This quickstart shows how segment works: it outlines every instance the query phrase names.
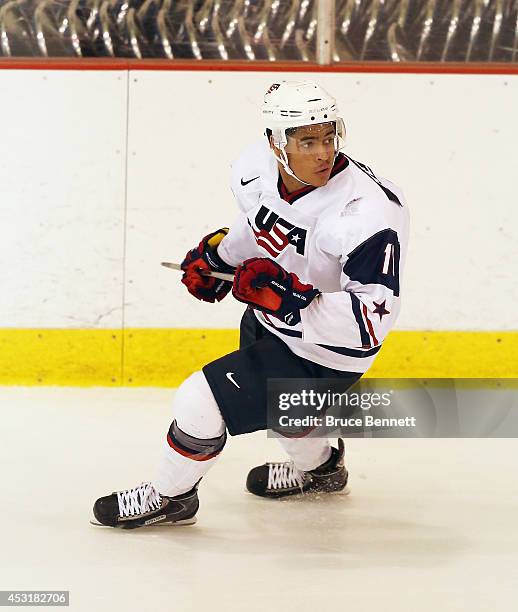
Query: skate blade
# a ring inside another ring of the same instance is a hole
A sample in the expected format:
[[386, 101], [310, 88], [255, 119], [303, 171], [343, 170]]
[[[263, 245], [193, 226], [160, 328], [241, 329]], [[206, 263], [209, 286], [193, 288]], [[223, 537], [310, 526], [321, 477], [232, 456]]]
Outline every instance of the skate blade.
[[272, 499], [282, 501], [308, 499], [315, 500], [327, 497], [328, 496], [334, 496], [341, 495], [346, 496], [351, 493], [351, 489], [347, 484], [344, 489], [333, 491], [328, 491], [324, 492], [320, 491], [296, 492], [285, 496], [270, 496], [266, 495], [262, 496], [253, 494], [245, 488], [245, 493], [254, 497], [260, 497], [264, 499]]
[[[184, 526], [196, 524], [197, 520], [196, 516], [191, 518], [177, 521], [168, 521], [160, 522], [148, 525], [144, 525], [135, 529], [159, 527], [162, 526]], [[89, 522], [92, 526], [114, 529], [114, 527], [107, 525], [102, 524], [98, 522], [95, 518], [91, 518]], [[124, 529], [123, 527], [117, 526], [116, 529]], [[131, 531], [131, 529], [126, 529], [127, 531]]]
[[324, 499], [330, 496], [345, 496], [350, 495], [351, 491], [350, 487], [346, 485], [344, 489], [333, 491], [310, 491], [300, 494], [299, 497], [304, 498], [304, 496], [312, 500], [317, 500]]

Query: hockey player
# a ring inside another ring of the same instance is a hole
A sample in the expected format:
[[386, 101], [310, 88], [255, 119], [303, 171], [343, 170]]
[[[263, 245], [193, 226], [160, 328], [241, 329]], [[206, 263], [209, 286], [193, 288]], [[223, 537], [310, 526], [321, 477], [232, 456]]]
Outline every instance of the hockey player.
[[[100, 524], [129, 529], [162, 522], [193, 523], [198, 509], [198, 483], [218, 459], [228, 435], [239, 435], [266, 428], [266, 383], [268, 378], [338, 378], [349, 388], [370, 367], [400, 310], [400, 278], [406, 252], [409, 215], [400, 189], [375, 175], [370, 168], [340, 152], [346, 131], [333, 97], [315, 83], [285, 82], [273, 84], [265, 95], [262, 113], [267, 137], [249, 147], [232, 166], [231, 185], [240, 213], [230, 230], [219, 229], [204, 237], [182, 262], [183, 282], [194, 297], [207, 302], [219, 302], [232, 290], [234, 298], [248, 305], [241, 322], [240, 349], [204, 366], [181, 384], [174, 398], [173, 421], [165, 438], [163, 455], [154, 481], [97, 499], [93, 513]], [[265, 464], [249, 471], [246, 488], [253, 494], [270, 498], [311, 491], [328, 492], [342, 490], [347, 482], [343, 441], [334, 449], [325, 437], [279, 438], [291, 461]], [[208, 270], [235, 273], [234, 284], [201, 274]]]

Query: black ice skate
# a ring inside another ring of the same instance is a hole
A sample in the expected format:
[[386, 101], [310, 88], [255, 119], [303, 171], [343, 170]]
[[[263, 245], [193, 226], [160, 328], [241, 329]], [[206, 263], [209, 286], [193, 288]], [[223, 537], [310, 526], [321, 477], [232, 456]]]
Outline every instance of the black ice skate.
[[253, 468], [248, 475], [246, 485], [249, 492], [262, 497], [277, 498], [297, 494], [312, 492], [322, 492], [329, 493], [343, 490], [347, 486], [348, 473], [344, 465], [344, 456], [345, 452], [343, 440], [338, 438], [338, 449], [333, 447], [331, 451], [331, 456], [324, 464], [313, 470], [306, 472], [298, 470], [292, 462], [285, 462], [269, 463]]
[[196, 522], [195, 515], [199, 506], [196, 486], [188, 492], [174, 497], [161, 496], [151, 483], [143, 483], [135, 488], [112, 493], [111, 495], [99, 498], [94, 504], [93, 511], [97, 523], [91, 520], [92, 524], [129, 529], [158, 524], [174, 524], [181, 525], [192, 524]]

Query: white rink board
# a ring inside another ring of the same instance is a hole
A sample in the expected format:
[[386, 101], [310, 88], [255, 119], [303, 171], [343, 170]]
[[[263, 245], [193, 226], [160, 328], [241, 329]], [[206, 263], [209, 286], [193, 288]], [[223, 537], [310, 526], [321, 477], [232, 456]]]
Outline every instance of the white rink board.
[[283, 78], [314, 78], [336, 95], [348, 128], [347, 153], [403, 187], [411, 209], [411, 239], [399, 329], [510, 329], [518, 327], [516, 308], [518, 290], [513, 271], [518, 269], [518, 254], [515, 174], [518, 163], [516, 109], [518, 105], [518, 78], [508, 76], [348, 74], [278, 74], [235, 72], [142, 72], [133, 73], [130, 84], [130, 136], [127, 261], [128, 277], [126, 322], [128, 326], [235, 326], [242, 308], [228, 299], [220, 305], [206, 305], [191, 299], [171, 272], [158, 267], [159, 260], [180, 258], [204, 233], [231, 222], [236, 210], [228, 185], [229, 163], [249, 141], [262, 135], [257, 103], [270, 83]]
[[[218, 305], [206, 305], [191, 298], [179, 282], [179, 274], [159, 267], [160, 260], [180, 260], [204, 233], [231, 222], [237, 211], [228, 185], [229, 165], [242, 147], [262, 133], [258, 109], [262, 95], [271, 82], [284, 78], [317, 80], [336, 95], [348, 128], [347, 153], [402, 186], [410, 204], [412, 224], [399, 329], [516, 329], [518, 289], [513, 273], [518, 267], [517, 212], [514, 180], [518, 165], [517, 138], [518, 77], [478, 75], [310, 74], [282, 73], [139, 71], [129, 73], [129, 99], [125, 72], [0, 71], [0, 111], [4, 119], [0, 167], [2, 198], [0, 205], [0, 246], [2, 299], [0, 305], [0, 327], [98, 328], [127, 327], [236, 327], [242, 307], [230, 298]], [[129, 129], [126, 151], [126, 121]]]
[[127, 78], [124, 72], [21, 71], [2, 70], [0, 74], [0, 115], [2, 119], [2, 145], [0, 149], [0, 173], [2, 189], [0, 207], [0, 282], [2, 297], [0, 301], [0, 327], [73, 328], [112, 328], [122, 326], [122, 306]]

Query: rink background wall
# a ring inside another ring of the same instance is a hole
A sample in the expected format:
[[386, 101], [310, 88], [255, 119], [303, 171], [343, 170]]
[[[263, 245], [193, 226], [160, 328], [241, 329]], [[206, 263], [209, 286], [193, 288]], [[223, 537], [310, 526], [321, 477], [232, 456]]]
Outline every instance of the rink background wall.
[[358, 73], [296, 74], [245, 72], [0, 70], [0, 111], [4, 120], [0, 165], [2, 181], [1, 228], [0, 383], [174, 385], [201, 364], [235, 348], [241, 306], [230, 298], [218, 305], [205, 305], [190, 298], [175, 273], [159, 267], [161, 260], [179, 261], [206, 231], [230, 223], [237, 212], [228, 186], [229, 164], [244, 145], [262, 132], [256, 103], [270, 83], [281, 78], [314, 78], [336, 95], [348, 128], [347, 153], [403, 187], [411, 209], [412, 224], [402, 314], [370, 374], [380, 376], [518, 376], [517, 308], [518, 290], [514, 277], [518, 264], [516, 233], [518, 218], [515, 190], [518, 90], [517, 75], [366, 74]]

